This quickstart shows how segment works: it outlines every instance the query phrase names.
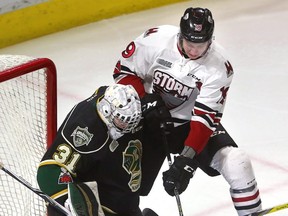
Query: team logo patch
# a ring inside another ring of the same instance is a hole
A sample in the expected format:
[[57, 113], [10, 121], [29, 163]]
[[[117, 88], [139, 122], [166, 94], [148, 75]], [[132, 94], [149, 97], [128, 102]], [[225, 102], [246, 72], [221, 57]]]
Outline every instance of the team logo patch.
[[92, 139], [93, 135], [94, 134], [89, 133], [88, 128], [89, 127], [82, 128], [78, 126], [73, 132], [71, 136], [73, 137], [73, 142], [75, 146], [75, 147], [79, 147], [84, 145], [88, 145]]
[[172, 66], [172, 62], [170, 62], [164, 59], [159, 58], [159, 59], [156, 60], [158, 64], [165, 66], [163, 67], [171, 68]]
[[61, 167], [61, 172], [58, 179], [58, 184], [67, 184], [73, 182], [73, 177], [72, 179], [71, 175], [66, 169], [62, 168]]
[[202, 30], [202, 24], [195, 24], [195, 31], [201, 32]]
[[142, 151], [142, 143], [138, 140], [131, 140], [123, 153], [123, 161], [122, 166], [125, 170], [127, 173], [131, 175], [128, 185], [133, 192], [137, 191], [140, 187], [140, 185], [142, 177], [141, 165]]

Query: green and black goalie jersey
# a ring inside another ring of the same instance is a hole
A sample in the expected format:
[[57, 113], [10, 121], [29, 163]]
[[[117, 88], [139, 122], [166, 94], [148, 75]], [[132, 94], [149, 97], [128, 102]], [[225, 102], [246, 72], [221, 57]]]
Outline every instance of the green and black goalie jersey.
[[109, 136], [107, 125], [101, 119], [97, 112], [96, 105], [97, 101], [102, 97], [107, 87], [100, 87], [92, 96], [76, 105], [69, 113], [58, 131], [56, 138], [43, 157], [38, 169], [37, 180], [42, 191], [58, 201], [62, 206], [67, 198], [67, 184], [70, 182], [82, 182], [97, 181], [101, 205], [114, 211], [114, 212], [122, 214], [134, 208], [138, 208], [139, 202], [139, 194], [142, 174], [141, 171], [142, 146], [142, 128], [141, 123], [135, 130], [135, 132], [126, 134], [116, 140], [112, 140]]

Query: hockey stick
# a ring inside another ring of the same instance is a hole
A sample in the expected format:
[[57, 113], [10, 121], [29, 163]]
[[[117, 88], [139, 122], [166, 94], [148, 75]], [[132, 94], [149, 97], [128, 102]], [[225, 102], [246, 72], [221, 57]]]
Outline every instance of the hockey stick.
[[276, 212], [284, 209], [288, 209], [288, 203], [283, 204], [279, 205], [269, 208], [268, 208], [264, 210], [262, 210], [258, 212], [252, 214], [251, 216], [261, 216]]
[[0, 162], [0, 169], [2, 170], [9, 175], [15, 179], [23, 185], [35, 193], [42, 198], [53, 207], [60, 212], [68, 216], [70, 215], [70, 212], [65, 208], [61, 205], [46, 194], [39, 190], [40, 189], [34, 188], [33, 189], [32, 185], [22, 178], [13, 173], [9, 170], [5, 168], [2, 162]]
[[[169, 167], [171, 167], [172, 163], [171, 155], [170, 154], [167, 140], [166, 135], [166, 127], [165, 123], [161, 123], [160, 126], [162, 132], [162, 136], [165, 148], [166, 148], [166, 155], [168, 162]], [[174, 191], [174, 193], [176, 200], [178, 208], [179, 214], [179, 216], [184, 216], [181, 203], [180, 198], [180, 196], [177, 188], [175, 186]]]

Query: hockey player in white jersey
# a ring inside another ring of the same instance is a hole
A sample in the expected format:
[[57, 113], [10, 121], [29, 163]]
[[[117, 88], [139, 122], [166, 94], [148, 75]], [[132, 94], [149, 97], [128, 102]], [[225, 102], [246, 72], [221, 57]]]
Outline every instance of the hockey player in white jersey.
[[[149, 29], [129, 44], [123, 52], [116, 65], [113, 77], [118, 84], [130, 84], [134, 86], [141, 98], [142, 105], [147, 108], [142, 112], [145, 119], [144, 130], [146, 134], [145, 138], [150, 147], [143, 154], [143, 163], [142, 195], [147, 195], [150, 191], [156, 177], [165, 158], [166, 150], [162, 143], [161, 131], [159, 127], [160, 123], [166, 122], [168, 147], [170, 153], [178, 154], [169, 170], [163, 173], [163, 185], [168, 194], [173, 196], [175, 186], [181, 194], [185, 190], [198, 167], [210, 176], [216, 176], [221, 174], [230, 186], [230, 192], [235, 209], [240, 216], [248, 215], [261, 209], [261, 201], [255, 177], [250, 159], [245, 152], [239, 149], [237, 145], [220, 123], [222, 117], [227, 95], [233, 76], [233, 69], [231, 64], [224, 54], [224, 50], [213, 39], [214, 21], [210, 10], [205, 8], [187, 8], [180, 20], [180, 27], [166, 25]], [[171, 116], [163, 115], [168, 108]]]

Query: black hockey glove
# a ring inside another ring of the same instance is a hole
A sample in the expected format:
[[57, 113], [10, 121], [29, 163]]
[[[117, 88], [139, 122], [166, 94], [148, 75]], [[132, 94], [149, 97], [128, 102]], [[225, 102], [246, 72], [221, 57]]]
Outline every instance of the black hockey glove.
[[143, 114], [145, 124], [152, 130], [155, 131], [159, 131], [160, 129], [160, 125], [161, 123], [165, 124], [165, 129], [169, 129], [173, 128], [173, 124], [170, 112], [169, 111], [165, 104], [160, 95], [156, 94], [147, 94], [141, 99], [142, 111], [142, 116]]
[[165, 190], [169, 195], [174, 196], [174, 192], [175, 186], [180, 194], [185, 191], [188, 185], [190, 180], [193, 176], [197, 167], [197, 163], [193, 160], [187, 157], [181, 156], [179, 156], [175, 158], [174, 162], [171, 166], [167, 171], [163, 172], [163, 183]]

